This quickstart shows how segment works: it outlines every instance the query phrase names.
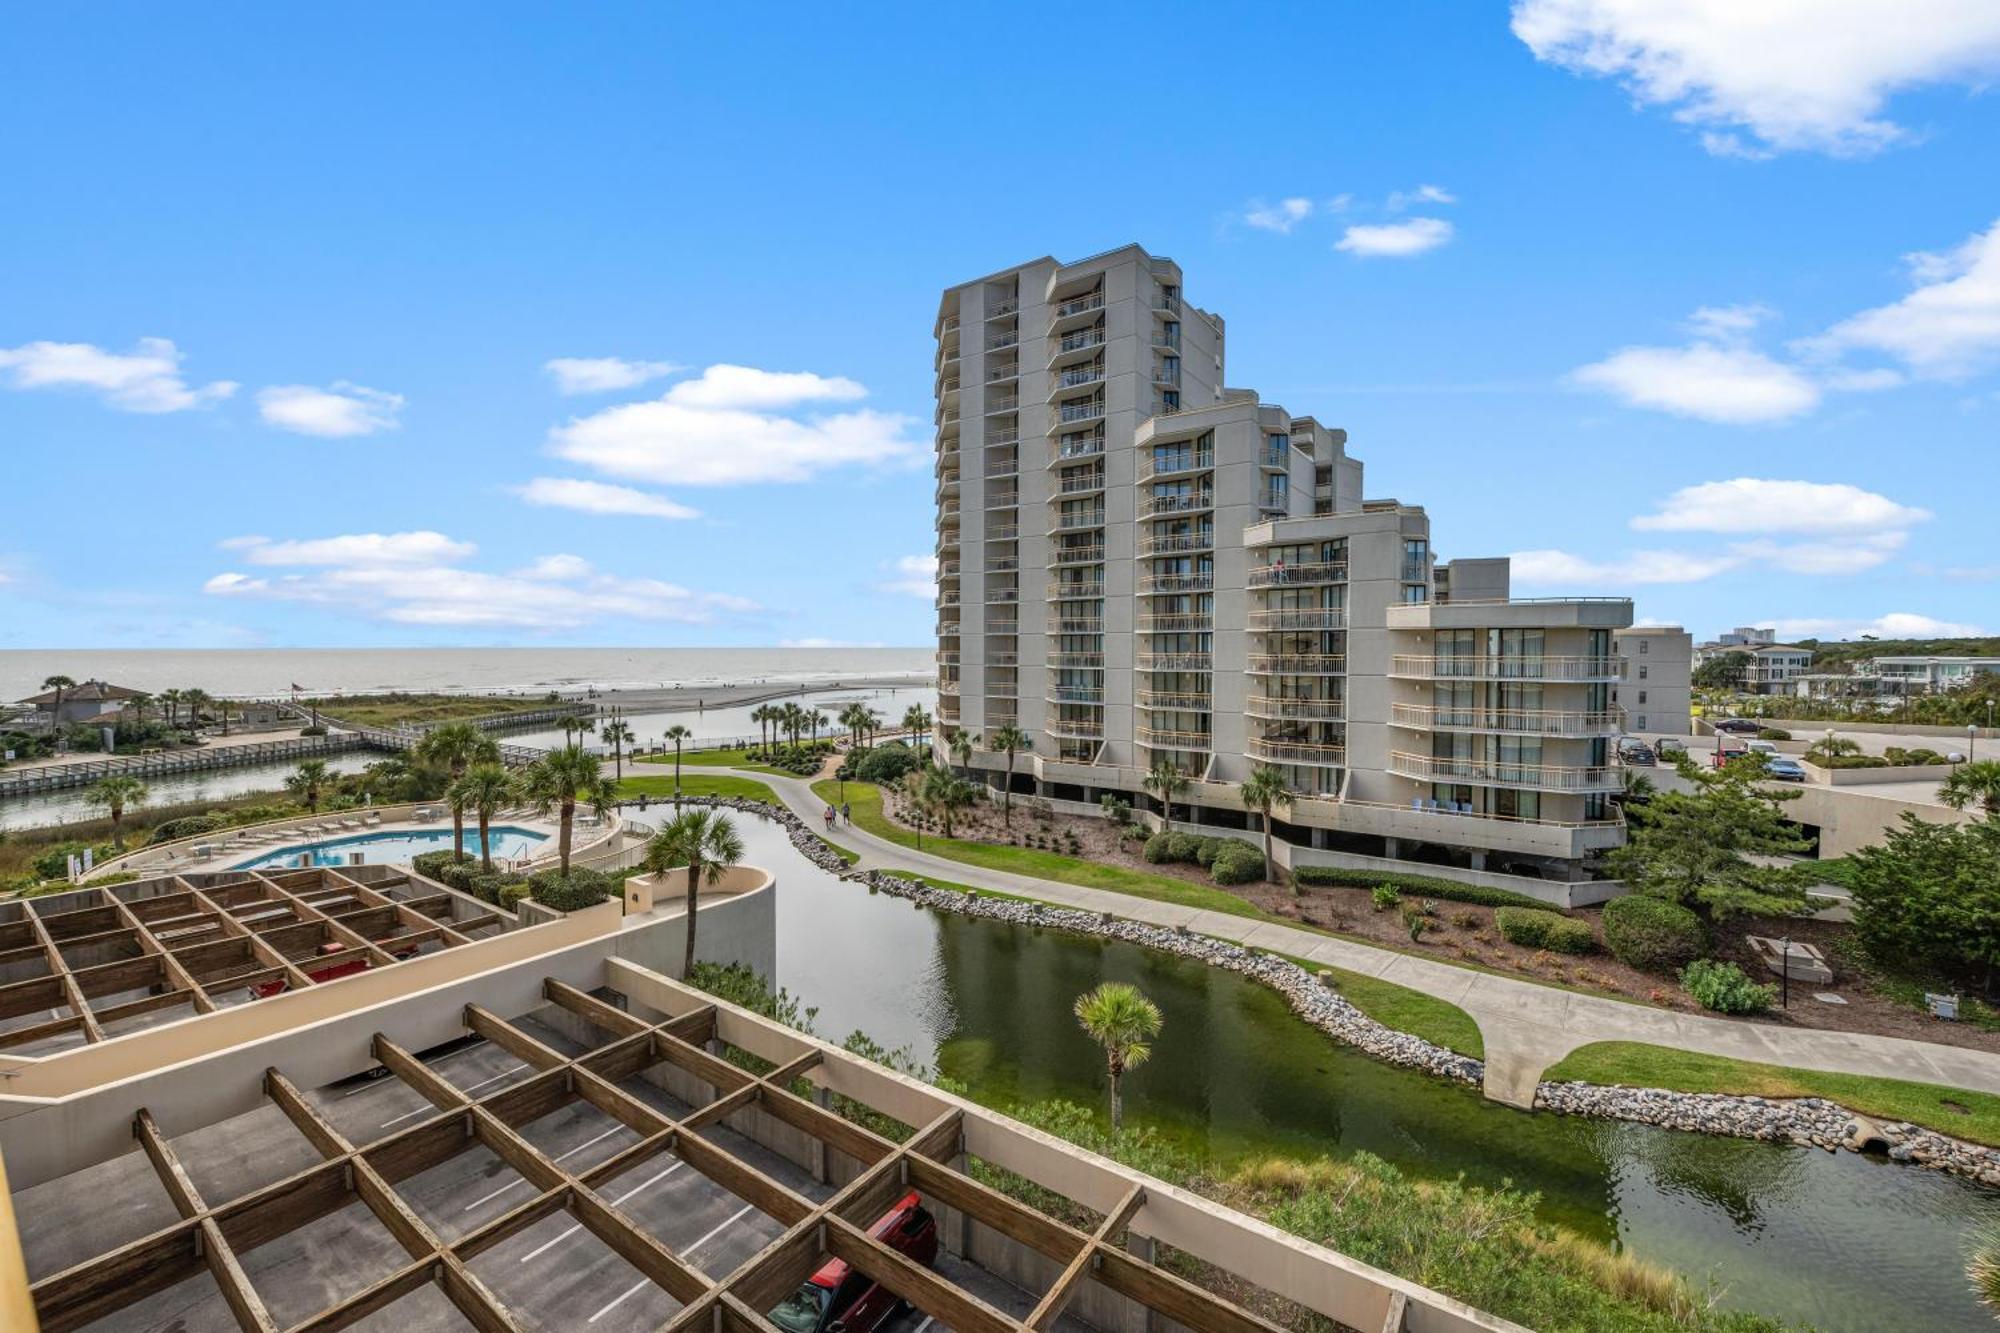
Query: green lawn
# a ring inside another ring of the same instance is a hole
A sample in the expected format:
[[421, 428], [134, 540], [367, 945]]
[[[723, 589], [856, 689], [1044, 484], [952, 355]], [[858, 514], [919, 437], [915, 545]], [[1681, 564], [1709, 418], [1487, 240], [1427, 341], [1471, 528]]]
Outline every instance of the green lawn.
[[[769, 775], [791, 777], [796, 775], [761, 762], [744, 749], [717, 749], [697, 751], [691, 750], [683, 752], [681, 759], [683, 769], [694, 767], [730, 767]], [[628, 755], [626, 762], [672, 767], [675, 758], [670, 751], [664, 754]]]
[[[684, 773], [681, 782], [682, 794], [689, 796], [756, 799], [775, 805], [780, 804], [776, 793], [767, 785], [756, 780], [731, 775]], [[661, 776], [627, 776], [615, 789], [621, 800], [644, 795], [650, 798], [671, 800], [675, 783], [672, 774]]]
[[1305, 960], [1295, 960], [1312, 972], [1324, 968], [1334, 974], [1340, 993], [1364, 1013], [1387, 1027], [1411, 1034], [1463, 1055], [1484, 1059], [1483, 1038], [1476, 1022], [1467, 1012], [1449, 1002], [1391, 982]]
[[425, 694], [388, 694], [332, 698], [302, 701], [304, 706], [316, 707], [321, 714], [360, 725], [388, 727], [401, 723], [429, 723], [537, 711], [556, 706], [547, 698], [504, 697]]
[[1848, 1074], [1828, 1073], [1742, 1061], [1640, 1043], [1608, 1042], [1583, 1046], [1543, 1074], [1544, 1080], [1575, 1080], [1696, 1092], [1730, 1093], [1777, 1098], [1817, 1096], [1880, 1119], [1909, 1121], [1982, 1144], [2000, 1145], [2000, 1096], [1930, 1084]]

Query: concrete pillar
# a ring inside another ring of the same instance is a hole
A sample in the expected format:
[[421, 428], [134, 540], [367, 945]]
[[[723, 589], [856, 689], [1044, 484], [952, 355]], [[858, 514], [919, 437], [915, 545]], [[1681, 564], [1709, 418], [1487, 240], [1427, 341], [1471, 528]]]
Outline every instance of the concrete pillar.
[[1487, 867], [1487, 853], [1483, 850], [1473, 850], [1470, 855], [1470, 868], [1476, 871], [1484, 871]]
[[[1157, 1246], [1154, 1239], [1140, 1234], [1128, 1228], [1125, 1247], [1128, 1252], [1148, 1264], [1155, 1264]], [[1143, 1313], [1141, 1327], [1144, 1333], [1159, 1333], [1165, 1322], [1161, 1315], [1147, 1306], [1138, 1306]]]
[[1396, 838], [1385, 838], [1385, 856], [1390, 859], [1399, 859], [1401, 854], [1400, 840]]

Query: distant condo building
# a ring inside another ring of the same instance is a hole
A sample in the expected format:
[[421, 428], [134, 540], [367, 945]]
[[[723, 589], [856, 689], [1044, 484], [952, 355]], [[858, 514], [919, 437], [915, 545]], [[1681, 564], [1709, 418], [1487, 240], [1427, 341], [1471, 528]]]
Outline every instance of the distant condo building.
[[[1163, 759], [1192, 779], [1175, 812], [1207, 826], [1248, 828], [1236, 786], [1263, 764], [1279, 768], [1296, 797], [1273, 821], [1290, 862], [1364, 855], [1579, 879], [1587, 859], [1624, 841], [1612, 795], [1623, 785], [1610, 753], [1632, 706], [1617, 702], [1633, 606], [1627, 598], [1511, 599], [1507, 559], [1438, 561], [1422, 507], [1364, 495], [1362, 462], [1346, 455], [1346, 433], [1224, 385], [1225, 321], [1186, 300], [1179, 266], [1132, 245], [1072, 264], [1045, 258], [946, 289], [936, 322], [939, 727], [975, 738], [974, 765], [995, 780], [1006, 759], [989, 748], [999, 728], [1019, 727], [1034, 747], [1015, 761], [1015, 784], [1056, 801], [1094, 805], [1107, 792], [1156, 810], [1143, 779]], [[1669, 674], [1643, 687], [1685, 722], [1688, 650], [1636, 659]]]

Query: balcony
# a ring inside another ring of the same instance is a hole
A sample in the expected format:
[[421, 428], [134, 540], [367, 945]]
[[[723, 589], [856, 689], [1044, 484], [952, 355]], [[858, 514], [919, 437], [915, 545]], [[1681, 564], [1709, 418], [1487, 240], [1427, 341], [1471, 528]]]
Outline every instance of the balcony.
[[1291, 811], [1347, 831], [1574, 860], [1591, 851], [1611, 849], [1624, 843], [1625, 826], [1621, 820], [1569, 821], [1446, 810], [1437, 803], [1394, 804], [1351, 800], [1344, 801], [1301, 796], [1294, 799]]
[[1019, 459], [1011, 457], [997, 461], [989, 460], [986, 465], [984, 475], [989, 479], [1013, 477], [1019, 475]]
[[946, 473], [939, 477], [934, 492], [934, 497], [941, 498], [945, 496], [959, 494], [960, 474], [954, 471]]
[[956, 519], [962, 510], [958, 500], [949, 500], [939, 505], [938, 511], [940, 519], [949, 520]]
[[994, 447], [1019, 444], [1018, 428], [989, 428], [985, 434], [982, 442], [989, 447]]
[[1345, 624], [1344, 610], [1337, 608], [1280, 608], [1251, 611], [1248, 617], [1248, 627], [1252, 632], [1319, 631], [1341, 629]]
[[1018, 587], [1001, 587], [986, 590], [984, 601], [989, 604], [1007, 604], [1018, 603], [1020, 596], [1020, 591]]
[[1212, 694], [1197, 692], [1178, 692], [1142, 690], [1137, 692], [1136, 702], [1139, 707], [1157, 711], [1208, 712], [1213, 710]]
[[1484, 658], [1471, 657], [1395, 656], [1392, 661], [1390, 676], [1422, 680], [1440, 679], [1545, 681], [1550, 682], [1610, 682], [1620, 679], [1620, 663], [1616, 657], [1557, 656]]
[[1018, 507], [1019, 502], [1018, 491], [1010, 489], [987, 492], [983, 500], [983, 507], [987, 510]]
[[1319, 562], [1293, 565], [1287, 563], [1281, 569], [1274, 565], [1253, 566], [1247, 575], [1247, 587], [1261, 588], [1279, 585], [1306, 585], [1347, 582], [1349, 568], [1345, 562]]
[[1138, 515], [1141, 519], [1208, 511], [1215, 507], [1214, 493], [1204, 490], [1183, 494], [1150, 495], [1143, 498], [1138, 506]]
[[1439, 757], [1393, 750], [1388, 757], [1388, 772], [1419, 781], [1515, 788], [1562, 793], [1616, 792], [1622, 789], [1621, 771], [1611, 766], [1570, 766], [1514, 763], [1486, 759]]
[[1105, 441], [1101, 435], [1079, 433], [1062, 437], [1057, 451], [1051, 460], [1051, 465], [1069, 460], [1103, 455], [1105, 448]]
[[1050, 551], [1050, 562], [1057, 565], [1098, 564], [1105, 560], [1105, 546], [1100, 543], [1086, 546], [1058, 547]]
[[940, 678], [937, 683], [936, 688], [940, 695], [961, 695], [961, 681], [956, 678]]
[[1054, 319], [1064, 319], [1102, 309], [1105, 303], [1104, 293], [1098, 291], [1064, 301], [1055, 308]]
[[1012, 363], [989, 367], [986, 372], [985, 380], [989, 384], [1018, 379], [1019, 375], [1019, 368], [1017, 363]]
[[1018, 556], [1000, 556], [989, 558], [985, 564], [985, 572], [990, 574], [997, 573], [1018, 573], [1020, 562]]
[[1246, 754], [1251, 758], [1278, 764], [1299, 764], [1324, 767], [1340, 767], [1345, 765], [1345, 751], [1343, 745], [1315, 743], [1275, 738], [1253, 737], [1246, 742]]
[[1018, 632], [1018, 619], [997, 620], [989, 618], [984, 625], [984, 633], [989, 637], [1002, 636], [1015, 636]]
[[951, 316], [943, 320], [939, 325], [937, 335], [940, 339], [959, 330], [961, 326], [961, 322], [958, 316]]
[[1473, 707], [1430, 706], [1396, 703], [1391, 706], [1390, 725], [1423, 731], [1457, 731], [1576, 738], [1610, 737], [1620, 734], [1624, 728], [1623, 709], [1585, 710], [1508, 710]]
[[1135, 668], [1144, 671], [1192, 671], [1203, 672], [1212, 670], [1212, 652], [1142, 652], [1136, 655]]
[[987, 352], [1002, 350], [1015, 346], [1019, 343], [1019, 335], [1018, 330], [1008, 330], [986, 336], [984, 345]]
[[1046, 688], [1045, 699], [1050, 703], [1095, 706], [1102, 706], [1104, 691], [1100, 688], [1062, 685], [1051, 685]]
[[1138, 554], [1142, 556], [1155, 556], [1194, 552], [1209, 551], [1215, 549], [1213, 531], [1205, 530], [1197, 533], [1142, 536], [1139, 542]]
[[961, 633], [961, 625], [957, 620], [939, 621], [935, 628], [935, 635], [940, 638], [957, 639]]
[[1018, 536], [1018, 524], [1012, 523], [1002, 523], [998, 524], [989, 524], [985, 530], [984, 539], [989, 542], [999, 542], [1016, 540]]
[[1103, 669], [1105, 664], [1103, 652], [1049, 652], [1046, 657], [1047, 665], [1054, 668], [1097, 670]]
[[1101, 635], [1104, 631], [1104, 619], [1100, 616], [1050, 616], [1046, 622], [1046, 632], [1051, 635]]
[[1213, 627], [1213, 614], [1206, 612], [1142, 615], [1137, 618], [1137, 631], [1143, 633], [1205, 633]]
[[1144, 575], [1137, 580], [1137, 591], [1142, 594], [1171, 594], [1204, 592], [1212, 590], [1214, 581], [1212, 572]]
[[935, 605], [940, 608], [960, 606], [961, 596], [959, 591], [940, 592], [935, 601]]
[[1213, 733], [1202, 731], [1187, 731], [1140, 726], [1135, 729], [1138, 742], [1150, 748], [1197, 751], [1209, 751], [1213, 749]]
[[1091, 327], [1073, 331], [1061, 337], [1051, 352], [1048, 363], [1052, 368], [1064, 357], [1091, 350], [1104, 346], [1106, 342], [1105, 330], [1101, 327]]
[[1165, 315], [1178, 316], [1182, 311], [1181, 298], [1176, 293], [1162, 292], [1156, 299], [1153, 306], [1155, 313]]
[[961, 379], [956, 374], [941, 378], [936, 387], [936, 392], [941, 395], [946, 395], [958, 392], [961, 388]]
[[1001, 652], [988, 652], [986, 660], [989, 669], [1015, 671], [1018, 667], [1018, 655], [1010, 650]]
[[1052, 379], [1052, 392], [1058, 392], [1091, 384], [1102, 383], [1106, 377], [1105, 367], [1099, 364], [1072, 367], [1064, 370]]
[[948, 410], [941, 411], [937, 414], [936, 421], [940, 426], [949, 425], [959, 422], [961, 418], [960, 410], [955, 407]]
[[1247, 661], [1246, 673], [1255, 675], [1345, 675], [1345, 656], [1338, 654], [1296, 654], [1251, 654]]
[[1340, 722], [1344, 720], [1344, 701], [1337, 699], [1310, 699], [1275, 697], [1253, 694], [1247, 699], [1244, 710], [1247, 716], [1280, 721], [1319, 722]]
[[1058, 490], [1059, 494], [1081, 494], [1105, 490], [1105, 474], [1100, 470], [1090, 470], [1078, 473], [1067, 473], [1062, 476]]
[[1142, 481], [1151, 477], [1180, 474], [1210, 470], [1215, 466], [1213, 452], [1209, 450], [1187, 452], [1175, 452], [1163, 456], [1153, 453], [1143, 454], [1138, 462], [1137, 477]]
[[960, 562], [953, 560], [940, 562], [937, 572], [939, 579], [958, 579], [961, 572]]
[[1105, 511], [1099, 508], [1082, 512], [1060, 513], [1051, 516], [1049, 532], [1075, 531], [1099, 528], [1105, 525]]
[[1105, 586], [1102, 581], [1079, 582], [1053, 581], [1047, 585], [1047, 599], [1052, 601], [1071, 600], [1102, 599], [1105, 595]]
[[1101, 401], [1087, 401], [1085, 402], [1063, 403], [1058, 414], [1058, 420], [1064, 424], [1101, 419], [1106, 415], [1105, 404]]
[[1180, 332], [1176, 329], [1165, 329], [1153, 335], [1150, 341], [1153, 348], [1171, 351], [1177, 351], [1181, 348], [1182, 342]]
[[1020, 308], [1020, 300], [1017, 295], [1000, 299], [988, 308], [984, 316], [986, 320], [993, 320], [1017, 314]]
[[[1473, 599], [1389, 606], [1386, 625], [1393, 630], [1449, 629], [1564, 628], [1620, 629], [1631, 624], [1632, 604], [1629, 598], [1603, 597], [1556, 597], [1484, 600]], [[1428, 582], [1428, 576], [1421, 574], [1405, 581]]]
[[1018, 393], [1010, 393], [987, 395], [983, 410], [987, 416], [1018, 411], [1020, 400]]
[[1069, 739], [1101, 739], [1103, 732], [1103, 723], [1099, 720], [1056, 717], [1048, 720], [1045, 727], [1051, 736]]

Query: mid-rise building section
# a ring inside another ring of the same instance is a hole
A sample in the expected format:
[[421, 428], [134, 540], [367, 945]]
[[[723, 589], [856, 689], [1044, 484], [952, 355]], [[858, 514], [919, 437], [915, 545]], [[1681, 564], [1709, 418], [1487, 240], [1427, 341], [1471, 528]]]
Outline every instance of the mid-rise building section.
[[[1003, 767], [991, 747], [1001, 728], [1019, 727], [1034, 748], [1015, 763], [1016, 783], [1056, 800], [1093, 803], [1110, 791], [1148, 807], [1144, 778], [1164, 761], [1185, 773], [1195, 822], [1244, 827], [1236, 786], [1262, 765], [1279, 767], [1295, 797], [1277, 818], [1293, 859], [1342, 852], [1487, 868], [1496, 856], [1510, 868], [1564, 878], [1582, 875], [1586, 858], [1623, 840], [1609, 747], [1624, 728], [1622, 636], [1633, 620], [1628, 599], [1511, 599], [1506, 559], [1437, 561], [1423, 508], [1364, 496], [1362, 462], [1347, 456], [1345, 432], [1223, 384], [1224, 321], [1186, 300], [1179, 266], [1133, 245], [1069, 265], [1046, 258], [947, 289], [936, 321], [940, 730], [974, 737], [978, 769]], [[1686, 721], [1686, 656], [1677, 706]]]
[[1679, 626], [1634, 626], [1618, 633], [1615, 644], [1620, 661], [1620, 679], [1613, 692], [1613, 702], [1624, 710], [1629, 731], [1650, 735], [1686, 735], [1692, 732], [1692, 704], [1691, 685], [1693, 646], [1692, 636]]

